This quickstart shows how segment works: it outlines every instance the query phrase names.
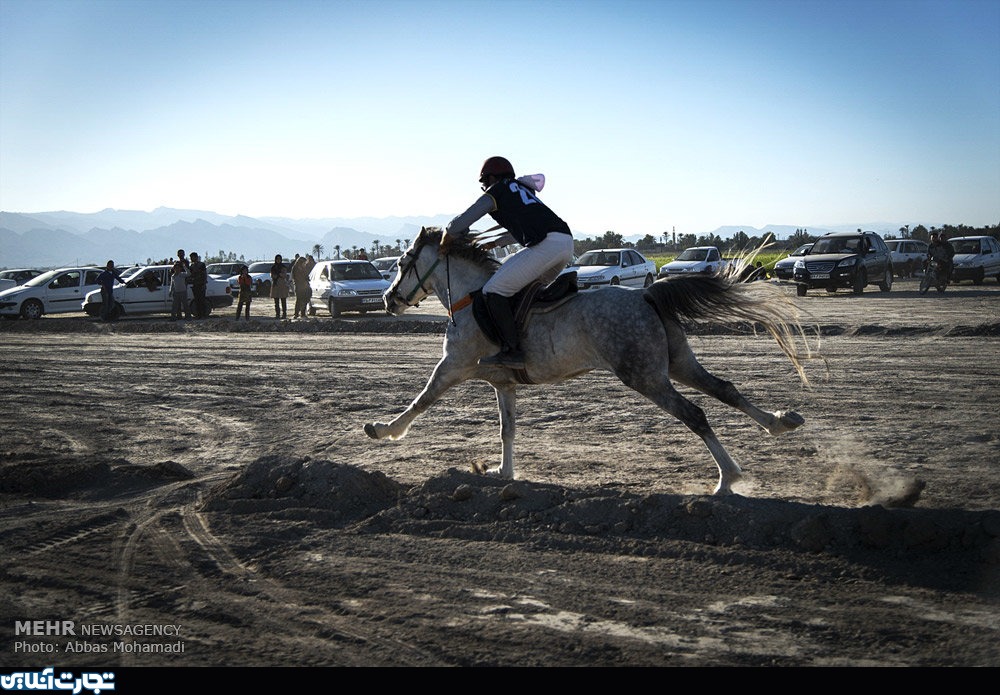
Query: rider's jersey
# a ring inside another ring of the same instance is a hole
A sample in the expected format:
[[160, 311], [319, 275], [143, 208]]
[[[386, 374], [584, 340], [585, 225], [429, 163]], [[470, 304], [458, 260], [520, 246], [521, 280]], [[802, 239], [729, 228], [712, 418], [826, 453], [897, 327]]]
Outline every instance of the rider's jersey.
[[509, 178], [496, 183], [484, 193], [494, 200], [494, 210], [489, 213], [496, 222], [507, 230], [521, 245], [529, 247], [543, 240], [548, 233], [553, 232], [572, 234], [569, 226], [549, 208], [540, 201], [532, 189], [513, 179]]

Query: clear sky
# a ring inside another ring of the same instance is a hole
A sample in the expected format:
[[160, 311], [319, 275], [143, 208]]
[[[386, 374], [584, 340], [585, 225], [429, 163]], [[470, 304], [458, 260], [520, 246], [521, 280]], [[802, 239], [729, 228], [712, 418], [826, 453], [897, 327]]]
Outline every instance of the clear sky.
[[143, 210], [164, 206], [236, 214], [298, 218], [456, 214], [476, 199], [478, 169], [487, 155], [504, 155], [521, 174], [542, 172], [548, 180], [541, 198], [583, 234], [705, 233], [727, 224], [817, 226], [870, 222], [989, 225], [1000, 222], [1000, 0], [612, 0], [321, 0], [0, 0], [0, 210], [9, 212]]

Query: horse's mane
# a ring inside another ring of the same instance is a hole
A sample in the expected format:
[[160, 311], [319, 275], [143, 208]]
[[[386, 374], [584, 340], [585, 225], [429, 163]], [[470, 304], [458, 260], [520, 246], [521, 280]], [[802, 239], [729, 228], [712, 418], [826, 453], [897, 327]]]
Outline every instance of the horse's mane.
[[[449, 248], [448, 255], [464, 259], [492, 273], [500, 266], [500, 262], [496, 259], [486, 250], [474, 243], [472, 235], [463, 235], [454, 239]], [[423, 227], [419, 236], [427, 243], [440, 244], [443, 233], [443, 229], [439, 227]]]

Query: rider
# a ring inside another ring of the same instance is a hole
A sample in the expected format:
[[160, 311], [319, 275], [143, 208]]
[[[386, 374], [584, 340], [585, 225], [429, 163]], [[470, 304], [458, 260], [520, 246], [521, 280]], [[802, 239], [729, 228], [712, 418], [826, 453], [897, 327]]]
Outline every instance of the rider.
[[937, 260], [941, 263], [942, 269], [942, 279], [946, 282], [950, 281], [953, 265], [953, 258], [955, 254], [954, 247], [947, 240], [943, 232], [933, 231], [930, 234], [930, 244], [928, 250], [928, 260]]
[[481, 168], [479, 181], [484, 192], [467, 210], [456, 217], [447, 226], [440, 242], [440, 254], [445, 255], [454, 238], [467, 234], [471, 225], [487, 214], [508, 232], [489, 245], [508, 245], [515, 241], [525, 247], [506, 259], [481, 290], [487, 307], [501, 337], [501, 350], [495, 355], [481, 359], [479, 363], [496, 365], [514, 369], [524, 369], [524, 358], [509, 298], [536, 280], [547, 284], [553, 281], [572, 259], [574, 248], [572, 233], [568, 225], [549, 208], [540, 201], [536, 194], [544, 184], [544, 175], [532, 175], [515, 178], [514, 168], [506, 158], [494, 156], [485, 160]]

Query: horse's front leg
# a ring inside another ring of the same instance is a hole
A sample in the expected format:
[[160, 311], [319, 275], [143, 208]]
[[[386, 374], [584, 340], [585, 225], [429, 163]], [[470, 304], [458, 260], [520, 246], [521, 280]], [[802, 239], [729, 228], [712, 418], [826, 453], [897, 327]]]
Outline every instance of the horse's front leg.
[[364, 426], [365, 434], [374, 439], [381, 439], [388, 438], [394, 440], [404, 438], [412, 422], [438, 400], [448, 389], [467, 378], [465, 372], [451, 362], [446, 357], [439, 361], [426, 385], [419, 395], [413, 400], [407, 409], [389, 423], [369, 423]]
[[484, 474], [506, 479], [514, 479], [514, 442], [516, 427], [516, 390], [514, 386], [495, 386], [500, 422], [502, 452], [501, 463], [498, 467], [486, 469]]

